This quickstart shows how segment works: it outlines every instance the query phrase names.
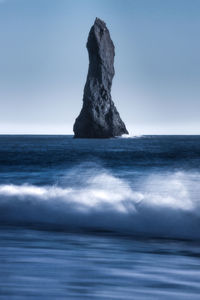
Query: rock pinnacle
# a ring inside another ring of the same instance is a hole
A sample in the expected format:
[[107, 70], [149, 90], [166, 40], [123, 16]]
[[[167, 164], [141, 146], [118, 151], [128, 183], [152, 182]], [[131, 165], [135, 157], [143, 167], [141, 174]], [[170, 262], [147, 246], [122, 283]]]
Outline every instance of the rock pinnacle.
[[87, 47], [89, 55], [89, 67], [86, 84], [85, 85], [83, 99], [83, 106], [79, 115], [76, 120], [73, 128], [75, 138], [109, 138], [119, 136], [123, 134], [129, 134], [124, 123], [123, 123], [111, 97], [111, 92], [112, 80], [114, 76], [114, 62], [115, 50], [114, 45], [110, 37], [110, 34], [104, 22], [97, 17], [94, 23], [90, 30], [87, 43]]

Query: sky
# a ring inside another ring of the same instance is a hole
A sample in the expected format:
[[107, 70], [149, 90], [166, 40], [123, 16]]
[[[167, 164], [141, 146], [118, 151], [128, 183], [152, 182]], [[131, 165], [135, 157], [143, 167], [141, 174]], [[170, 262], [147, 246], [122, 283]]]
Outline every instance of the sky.
[[0, 134], [72, 134], [74, 122], [80, 111], [82, 106], [83, 89], [85, 84], [88, 68], [88, 56], [86, 44], [89, 31], [96, 17], [103, 19], [106, 23], [115, 46], [115, 75], [112, 88], [112, 98], [131, 135], [150, 134], [200, 134], [200, 0], [46, 0], [0, 0]]

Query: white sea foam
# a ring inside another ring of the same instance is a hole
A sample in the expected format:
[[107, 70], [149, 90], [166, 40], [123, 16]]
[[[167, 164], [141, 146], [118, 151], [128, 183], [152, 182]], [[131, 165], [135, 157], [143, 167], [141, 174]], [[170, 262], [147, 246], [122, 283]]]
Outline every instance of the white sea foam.
[[193, 238], [200, 238], [199, 226], [200, 224], [200, 173], [188, 173], [180, 172], [172, 174], [158, 175], [152, 175], [138, 184], [137, 190], [133, 190], [131, 184], [104, 171], [90, 177], [82, 184], [70, 187], [56, 186], [11, 185], [0, 185], [0, 222], [14, 223], [51, 224], [61, 225], [64, 229], [69, 227], [76, 228], [80, 227], [90, 229], [112, 230], [125, 233], [139, 234], [162, 237]]
[[139, 138], [144, 136], [142, 135], [136, 134], [138, 135], [134, 134], [124, 134], [120, 137], [118, 138]]

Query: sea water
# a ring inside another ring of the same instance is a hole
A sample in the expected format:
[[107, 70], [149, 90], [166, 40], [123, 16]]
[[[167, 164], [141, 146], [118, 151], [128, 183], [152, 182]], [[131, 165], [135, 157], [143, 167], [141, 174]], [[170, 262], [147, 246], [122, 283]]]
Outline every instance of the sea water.
[[200, 136], [145, 136], [128, 138], [102, 139], [75, 139], [71, 136], [5, 136], [0, 136], [0, 299], [148, 299], [199, 299], [200, 291]]

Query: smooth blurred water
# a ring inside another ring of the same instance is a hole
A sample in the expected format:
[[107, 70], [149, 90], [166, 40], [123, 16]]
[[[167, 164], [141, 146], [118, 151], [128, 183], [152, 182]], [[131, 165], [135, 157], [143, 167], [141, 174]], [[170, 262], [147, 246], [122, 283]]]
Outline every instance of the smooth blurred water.
[[0, 299], [199, 299], [200, 285], [200, 136], [150, 136], [101, 140], [82, 140], [74, 139], [70, 136], [0, 136]]

